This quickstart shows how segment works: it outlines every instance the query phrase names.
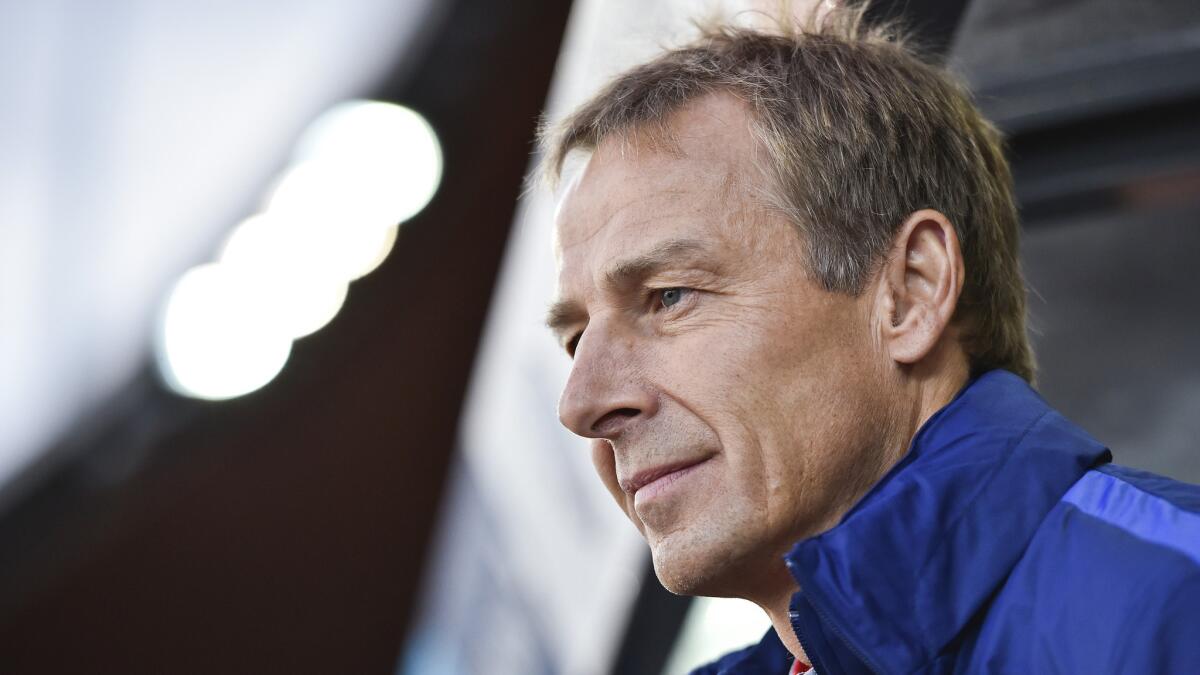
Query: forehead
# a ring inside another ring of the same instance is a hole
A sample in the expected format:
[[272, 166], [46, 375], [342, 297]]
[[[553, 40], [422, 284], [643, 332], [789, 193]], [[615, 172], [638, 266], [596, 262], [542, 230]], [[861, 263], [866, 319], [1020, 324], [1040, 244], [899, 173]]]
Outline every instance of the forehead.
[[651, 138], [645, 133], [611, 137], [603, 141], [565, 191], [555, 222], [555, 249], [560, 271], [560, 291], [564, 275], [579, 268], [596, 268], [618, 254], [626, 255], [654, 246], [656, 242], [679, 238], [725, 239], [741, 225], [752, 189], [762, 178], [753, 160], [755, 144], [750, 128], [751, 118], [744, 103], [730, 95], [719, 94], [701, 98], [677, 112], [667, 120], [668, 142]]

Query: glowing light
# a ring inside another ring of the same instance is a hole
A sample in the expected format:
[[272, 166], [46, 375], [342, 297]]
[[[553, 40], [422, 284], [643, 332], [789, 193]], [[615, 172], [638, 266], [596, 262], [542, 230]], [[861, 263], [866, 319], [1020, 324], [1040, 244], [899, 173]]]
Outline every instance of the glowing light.
[[354, 275], [351, 279], [355, 279], [374, 271], [384, 261], [394, 246], [400, 226], [396, 225], [385, 229], [381, 238], [377, 242], [374, 255], [371, 259], [358, 260], [353, 270]]
[[264, 311], [266, 299], [233, 268], [218, 264], [208, 264], [190, 270], [175, 284], [166, 305], [156, 345], [163, 377], [174, 390], [190, 396], [208, 399], [226, 399], [252, 392], [268, 383], [280, 372], [290, 353], [291, 339], [277, 329]]
[[339, 186], [347, 197], [353, 195], [363, 199], [361, 203], [348, 205], [349, 209], [377, 218], [386, 226], [396, 225], [410, 218], [421, 210], [433, 196], [441, 179], [442, 155], [435, 130], [423, 117], [411, 109], [396, 104], [373, 101], [351, 101], [336, 105], [312, 123], [298, 142], [296, 156], [301, 162], [316, 161], [332, 166], [342, 177]]
[[220, 262], [233, 270], [252, 296], [263, 298], [264, 318], [272, 323], [277, 330], [294, 339], [309, 335], [325, 325], [339, 312], [347, 293], [347, 281], [342, 272], [346, 261], [338, 259], [339, 245], [345, 242], [337, 237], [322, 239], [323, 229], [304, 226], [303, 222], [289, 222], [265, 213], [250, 218], [239, 224], [228, 237], [220, 255]]
[[282, 177], [267, 204], [266, 213], [284, 226], [280, 234], [291, 242], [292, 254], [312, 273], [344, 281], [351, 281], [372, 270], [389, 253], [394, 242], [396, 225], [380, 213], [377, 204], [372, 203], [371, 191], [364, 189], [363, 183], [350, 180], [348, 172], [340, 170], [336, 165], [318, 161], [308, 161], [292, 167]]
[[261, 387], [276, 376], [288, 358], [293, 340], [313, 333], [331, 321], [343, 305], [350, 282], [376, 269], [395, 245], [399, 224], [415, 215], [431, 200], [441, 179], [442, 156], [435, 132], [420, 115], [399, 105], [369, 101], [351, 101], [334, 107], [311, 124], [297, 144], [294, 163], [283, 173], [268, 196], [263, 212], [244, 220], [228, 236], [217, 263], [194, 268], [180, 278], [165, 307], [157, 345], [161, 369], [167, 382], [180, 393], [217, 400], [241, 395]]

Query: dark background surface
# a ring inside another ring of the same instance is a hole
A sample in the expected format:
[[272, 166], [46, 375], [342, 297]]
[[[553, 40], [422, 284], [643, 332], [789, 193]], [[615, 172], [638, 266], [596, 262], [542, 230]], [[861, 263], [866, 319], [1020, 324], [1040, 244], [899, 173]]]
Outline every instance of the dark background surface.
[[1131, 3], [1108, 0], [1062, 0], [1054, 2], [972, 2], [965, 13], [952, 50], [953, 61], [972, 83], [982, 107], [1009, 136], [1013, 171], [1024, 223], [1023, 265], [1030, 292], [1030, 325], [1039, 365], [1039, 390], [1055, 406], [1114, 450], [1115, 461], [1200, 483], [1200, 320], [1195, 312], [1200, 306], [1200, 125], [1200, 4], [1177, 0]]
[[421, 110], [441, 132], [446, 169], [438, 197], [404, 229], [389, 261], [355, 286], [336, 327], [297, 344], [288, 367], [270, 389], [223, 405], [174, 399], [156, 384], [151, 369], [120, 398], [78, 430], [57, 454], [78, 458], [54, 469], [48, 481], [0, 523], [0, 671], [7, 673], [384, 673], [393, 671], [420, 579], [421, 565], [454, 441], [458, 412], [491, 289], [531, 150], [531, 141], [559, 48], [570, 3], [456, 0], [422, 57], [371, 94]]

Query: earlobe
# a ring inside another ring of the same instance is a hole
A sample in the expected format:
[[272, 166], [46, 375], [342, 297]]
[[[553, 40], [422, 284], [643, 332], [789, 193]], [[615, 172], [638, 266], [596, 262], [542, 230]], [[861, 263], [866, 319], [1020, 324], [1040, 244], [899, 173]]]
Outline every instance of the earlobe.
[[876, 306], [883, 345], [892, 360], [901, 365], [913, 365], [925, 358], [947, 334], [962, 288], [964, 269], [957, 234], [953, 226], [943, 214], [934, 210], [922, 210], [911, 214], [898, 231], [879, 277], [879, 301]]

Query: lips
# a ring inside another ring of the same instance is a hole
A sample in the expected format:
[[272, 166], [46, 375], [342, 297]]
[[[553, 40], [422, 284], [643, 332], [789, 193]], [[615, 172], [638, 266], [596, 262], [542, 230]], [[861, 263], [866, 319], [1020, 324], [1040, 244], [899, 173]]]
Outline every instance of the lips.
[[623, 491], [632, 497], [640, 489], [657, 481], [685, 471], [705, 462], [710, 458], [705, 457], [704, 458], [688, 460], [660, 465], [638, 472], [627, 478], [619, 479], [619, 483]]

